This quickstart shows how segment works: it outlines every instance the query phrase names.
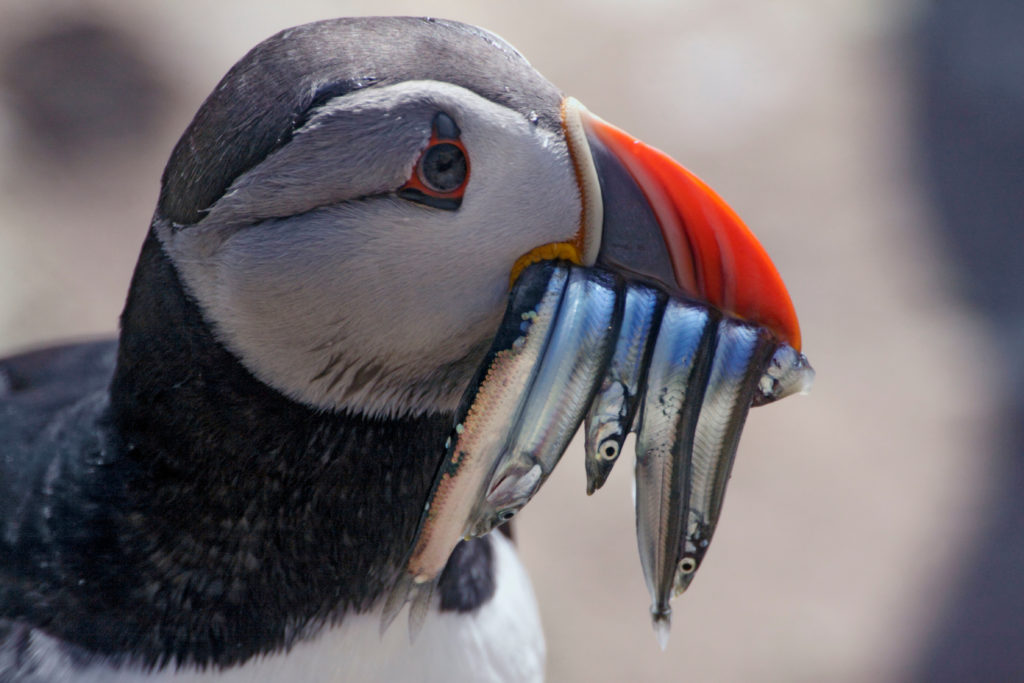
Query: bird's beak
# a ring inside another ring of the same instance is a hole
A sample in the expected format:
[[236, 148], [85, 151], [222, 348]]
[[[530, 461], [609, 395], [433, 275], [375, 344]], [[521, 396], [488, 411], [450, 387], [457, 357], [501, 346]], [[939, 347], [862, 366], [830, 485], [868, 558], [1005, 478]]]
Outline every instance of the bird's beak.
[[671, 295], [708, 304], [728, 315], [766, 328], [799, 352], [801, 341], [797, 318], [785, 285], [761, 244], [737, 215], [710, 187], [667, 155], [598, 118], [571, 97], [563, 103], [563, 121], [583, 200], [580, 233], [577, 237], [578, 260], [584, 265], [599, 265], [632, 278], [654, 283]]

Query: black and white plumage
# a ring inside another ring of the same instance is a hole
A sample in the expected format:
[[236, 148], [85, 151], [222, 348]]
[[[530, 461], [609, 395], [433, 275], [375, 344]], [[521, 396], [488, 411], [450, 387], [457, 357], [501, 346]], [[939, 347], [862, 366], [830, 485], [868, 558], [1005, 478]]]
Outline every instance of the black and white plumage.
[[[409, 272], [413, 260], [458, 276], [457, 254], [433, 264], [397, 235], [392, 246], [406, 244], [406, 261], [397, 253], [392, 301], [355, 265], [337, 264], [349, 278], [334, 281], [328, 272], [318, 284], [323, 308], [290, 320], [286, 288], [270, 282], [271, 295], [238, 286], [228, 290], [244, 300], [228, 302], [224, 313], [210, 299], [204, 272], [189, 273], [186, 257], [227, 277], [245, 275], [235, 264], [207, 263], [190, 253], [192, 237], [238, 242], [253, 236], [230, 256], [270, 264], [302, 258], [301, 250], [341, 236], [337, 251], [375, 269], [388, 266], [359, 249], [364, 236], [324, 227], [317, 219], [360, 227], [385, 204], [396, 222], [442, 213], [386, 194], [406, 179], [440, 106], [492, 107], [519, 118], [521, 131], [557, 131], [559, 94], [493, 36], [464, 25], [426, 20], [344, 20], [291, 29], [260, 45], [237, 65], [204, 105], [172, 154], [150, 236], [145, 241], [122, 320], [121, 342], [52, 349], [0, 362], [0, 680], [61, 680], [58, 675], [113, 681], [109, 665], [123, 670], [205, 667], [209, 672], [263, 658], [268, 669], [289, 680], [303, 680], [272, 662], [289, 649], [320, 640], [360, 619], [371, 638], [350, 638], [349, 660], [368, 659], [380, 618], [355, 614], [369, 610], [386, 589], [408, 546], [450, 425], [450, 409], [488, 340], [486, 330], [502, 311], [499, 305], [477, 315], [476, 328], [438, 320], [443, 339], [412, 331], [398, 335], [414, 361], [416, 350], [444, 344], [436, 369], [421, 377], [395, 378], [391, 387], [373, 388], [374, 357], [358, 358], [348, 378], [324, 377], [332, 398], [315, 396], [301, 386], [333, 359], [333, 346], [315, 351], [309, 377], [295, 374], [304, 357], [257, 380], [269, 355], [303, 352], [347, 337], [345, 331], [328, 327], [352, 311], [357, 329], [382, 316], [399, 333], [398, 293], [430, 292], [422, 272]], [[504, 539], [485, 538], [461, 546], [441, 587], [438, 626], [455, 615], [487, 609], [500, 571], [522, 573]], [[237, 350], [228, 315], [256, 315], [271, 344]], [[531, 650], [512, 652], [525, 676], [542, 671], [542, 649], [536, 612], [528, 609], [525, 628]], [[393, 359], [401, 352], [383, 347], [380, 325], [352, 348], [367, 348]], [[335, 642], [326, 672], [358, 672]], [[318, 276], [292, 260], [280, 272], [285, 279]], [[413, 650], [441, 659], [428, 629]], [[386, 111], [406, 107], [398, 116], [423, 115], [397, 131]], [[377, 648], [409, 648], [405, 633], [388, 634]], [[484, 154], [473, 155], [475, 177], [483, 177]], [[507, 287], [508, 265], [495, 274], [497, 288]], [[471, 254], [473, 235], [452, 234]], [[326, 328], [320, 337], [301, 333], [301, 326]], [[461, 116], [463, 136], [475, 135], [473, 125]], [[336, 127], [337, 109], [356, 110]], [[399, 371], [382, 366], [382, 382]], [[459, 671], [450, 658], [440, 672]]]
[[[459, 399], [498, 326], [513, 271], [530, 253], [608, 265], [679, 290], [663, 212], [611, 143], [595, 142], [595, 123], [499, 38], [470, 26], [432, 19], [363, 18], [321, 22], [287, 30], [260, 44], [231, 69], [200, 109], [170, 157], [154, 217], [131, 283], [118, 341], [56, 348], [0, 360], [0, 681], [279, 680], [537, 680], [543, 676], [544, 647], [530, 585], [509, 541], [498, 534], [460, 544], [449, 562], [423, 632], [412, 646], [399, 628], [379, 635], [381, 602], [403, 566]], [[466, 150], [468, 177], [457, 203], [421, 201], [408, 189], [438, 128]]]

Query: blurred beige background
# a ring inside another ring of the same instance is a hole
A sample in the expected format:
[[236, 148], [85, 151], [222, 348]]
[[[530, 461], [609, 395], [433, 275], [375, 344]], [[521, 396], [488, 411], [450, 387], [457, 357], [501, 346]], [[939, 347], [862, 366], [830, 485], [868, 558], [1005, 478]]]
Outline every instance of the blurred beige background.
[[[895, 681], [911, 679], [966, 567], [996, 477], [990, 451], [1000, 372], [987, 332], [955, 294], [912, 157], [906, 37], [919, 5], [879, 0], [673, 0], [485, 3], [466, 1], [292, 1], [266, 7], [247, 2], [52, 2], [0, 0], [0, 59], [6, 64], [0, 94], [0, 354], [55, 340], [113, 333], [132, 268], [156, 199], [159, 176], [172, 145], [205, 96], [243, 51], [280, 28], [321, 18], [360, 14], [430, 14], [484, 25], [517, 46], [543, 74], [597, 113], [684, 162], [720, 192], [760, 236], [789, 286], [802, 321], [806, 351], [819, 373], [813, 393], [751, 412], [715, 542], [691, 590], [676, 603], [669, 651], [657, 648], [635, 546], [629, 462], [620, 465], [603, 491], [587, 499], [581, 449], [576, 443], [544, 490], [522, 515], [518, 533], [522, 554], [534, 578], [549, 644], [549, 678], [553, 681]], [[67, 47], [65, 39], [30, 42], [70, 18], [88, 18], [128, 40], [119, 51], [84, 43], [108, 62], [129, 61], [134, 65], [122, 82], [49, 65], [37, 55]], [[60, 121], [84, 112], [101, 122], [53, 137]], [[47, 102], [57, 123], [23, 111], [25, 101]], [[59, 89], [41, 85], [55, 68], [64, 79]]]

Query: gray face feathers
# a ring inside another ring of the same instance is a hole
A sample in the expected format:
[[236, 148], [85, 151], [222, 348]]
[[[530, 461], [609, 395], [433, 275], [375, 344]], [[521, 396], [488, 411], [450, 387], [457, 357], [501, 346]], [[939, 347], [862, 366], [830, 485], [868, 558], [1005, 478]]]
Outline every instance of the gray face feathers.
[[287, 29], [256, 46], [229, 71], [204, 103], [175, 148], [164, 173], [157, 215], [177, 224], [195, 224], [237, 177], [283, 146], [321, 104], [355, 90], [413, 80], [432, 80], [458, 85], [526, 117], [536, 116], [538, 125], [552, 131], [559, 131], [561, 93], [530, 66], [524, 57], [496, 36], [473, 26], [442, 20], [406, 17], [340, 18]]
[[[284, 31], [253, 49], [229, 73], [205, 103], [175, 149], [165, 175], [154, 231], [220, 341], [259, 379], [297, 401], [322, 409], [344, 409], [369, 415], [400, 415], [452, 410], [497, 326], [515, 260], [540, 245], [570, 240], [579, 229], [581, 195], [560, 123], [561, 95], [514, 50], [489, 33], [462, 24], [410, 18], [341, 19]], [[423, 176], [422, 159], [437, 135], [436, 120], [452, 122], [469, 175], [456, 203], [423, 203], [402, 189]]]

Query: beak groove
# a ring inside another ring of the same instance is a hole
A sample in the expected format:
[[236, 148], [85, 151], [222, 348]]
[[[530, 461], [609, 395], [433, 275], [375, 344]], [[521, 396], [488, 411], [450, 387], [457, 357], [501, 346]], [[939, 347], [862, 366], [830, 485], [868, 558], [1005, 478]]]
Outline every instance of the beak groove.
[[580, 223], [575, 240], [579, 249], [581, 266], [590, 267], [596, 262], [602, 241], [602, 231], [604, 220], [604, 215], [600, 182], [585, 129], [583, 115], [587, 110], [574, 98], [568, 97], [563, 100], [562, 109], [562, 123], [580, 190], [582, 207]]
[[589, 258], [597, 245], [595, 262], [663, 287], [671, 294], [712, 305], [723, 313], [769, 329], [776, 337], [799, 351], [801, 346], [799, 324], [785, 285], [762, 245], [734, 211], [703, 181], [665, 154], [588, 112], [577, 100], [567, 97], [563, 106], [563, 121], [583, 199], [582, 238], [586, 244], [584, 266], [593, 263]]

